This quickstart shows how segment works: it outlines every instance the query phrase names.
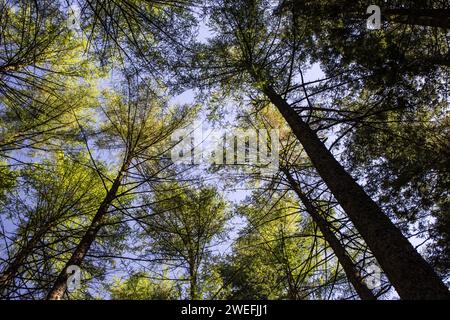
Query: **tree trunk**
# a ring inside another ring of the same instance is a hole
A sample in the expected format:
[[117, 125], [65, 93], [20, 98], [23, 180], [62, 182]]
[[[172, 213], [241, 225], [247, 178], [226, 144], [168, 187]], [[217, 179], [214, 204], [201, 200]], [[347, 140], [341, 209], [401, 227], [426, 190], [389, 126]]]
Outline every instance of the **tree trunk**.
[[386, 18], [387, 21], [391, 22], [411, 25], [422, 26], [436, 27], [446, 29], [450, 29], [450, 9], [387, 9], [381, 12]]
[[[322, 18], [330, 19], [341, 15], [345, 16], [360, 17], [362, 13], [364, 19], [370, 18], [370, 14], [366, 15], [364, 11], [368, 5], [361, 5], [354, 1], [350, 1], [344, 0], [337, 3], [321, 5], [313, 1], [294, 0], [290, 1], [285, 0], [274, 12], [280, 13], [284, 10], [291, 10], [294, 17], [304, 15], [309, 17], [313, 16], [319, 19]], [[450, 9], [410, 9], [406, 8], [388, 9], [381, 8], [382, 17], [390, 22], [412, 25], [433, 27], [450, 29]]]
[[196, 268], [195, 263], [189, 263], [190, 281], [190, 299], [193, 300], [197, 300], [199, 299], [197, 282], [197, 272]]
[[290, 186], [297, 195], [306, 208], [307, 212], [311, 217], [332, 249], [344, 271], [349, 281], [352, 285], [359, 296], [363, 300], [376, 300], [377, 298], [364, 282], [351, 259], [338, 239], [332, 231], [327, 220], [319, 213], [313, 204], [303, 192], [297, 182], [290, 173], [288, 169], [281, 169], [287, 178]]
[[111, 187], [96, 213], [88, 229], [80, 241], [72, 255], [64, 267], [59, 274], [52, 288], [47, 295], [47, 300], [60, 300], [63, 296], [67, 288], [68, 273], [67, 272], [68, 267], [74, 265], [81, 266], [85, 256], [89, 250], [103, 224], [103, 220], [107, 213], [112, 202], [116, 197], [119, 188], [122, 182], [123, 176], [129, 165], [131, 160], [127, 160], [123, 165], [118, 175], [114, 181]]
[[12, 64], [8, 64], [0, 66], [0, 74], [3, 73], [16, 72], [26, 67], [26, 65], [23, 65], [18, 63], [14, 63]]
[[446, 55], [448, 56], [435, 56], [427, 57], [423, 59], [425, 63], [428, 62], [434, 65], [436, 65], [448, 67], [450, 68], [450, 55]]
[[1, 275], [0, 278], [0, 297], [6, 297], [5, 291], [12, 281], [16, 276], [24, 262], [30, 254], [34, 248], [36, 244], [41, 237], [44, 232], [39, 232], [33, 236], [31, 240], [27, 242], [25, 246], [21, 248], [15, 256], [13, 260]]
[[414, 248], [401, 232], [381, 210], [377, 204], [369, 197], [363, 189], [339, 163], [314, 132], [280, 95], [269, 85], [262, 89], [272, 103], [276, 106], [289, 125], [307, 153], [312, 163], [336, 199], [347, 214], [371, 250], [392, 284], [402, 299], [450, 299], [450, 294], [447, 288], [431, 267]]
[[20, 249], [6, 269], [0, 276], [0, 297], [3, 296], [3, 292], [9, 285], [19, 272], [19, 271], [23, 264], [36, 247], [39, 241], [41, 241], [47, 233], [51, 231], [61, 217], [58, 216], [46, 222], [43, 221], [42, 226], [35, 233], [29, 241], [22, 247]]

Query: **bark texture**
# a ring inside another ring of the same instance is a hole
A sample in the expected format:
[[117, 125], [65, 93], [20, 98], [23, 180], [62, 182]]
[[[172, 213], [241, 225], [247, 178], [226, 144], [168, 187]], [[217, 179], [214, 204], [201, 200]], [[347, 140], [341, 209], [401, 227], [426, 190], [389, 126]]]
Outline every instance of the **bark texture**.
[[272, 103], [276, 106], [299, 140], [317, 171], [348, 216], [374, 255], [390, 281], [402, 299], [450, 299], [450, 294], [447, 288], [431, 267], [415, 249], [402, 233], [382, 211], [379, 207], [366, 193], [363, 189], [340, 164], [322, 142], [317, 135], [287, 102], [270, 86], [266, 86], [262, 89]]
[[67, 287], [67, 282], [69, 275], [67, 272], [69, 266], [75, 265], [80, 267], [86, 255], [103, 225], [104, 219], [108, 212], [109, 208], [114, 200], [115, 200], [120, 186], [121, 186], [123, 177], [129, 165], [130, 161], [129, 159], [122, 167], [119, 173], [98, 209], [86, 232], [75, 249], [72, 255], [64, 267], [59, 274], [52, 288], [47, 295], [47, 300], [59, 300], [63, 297]]

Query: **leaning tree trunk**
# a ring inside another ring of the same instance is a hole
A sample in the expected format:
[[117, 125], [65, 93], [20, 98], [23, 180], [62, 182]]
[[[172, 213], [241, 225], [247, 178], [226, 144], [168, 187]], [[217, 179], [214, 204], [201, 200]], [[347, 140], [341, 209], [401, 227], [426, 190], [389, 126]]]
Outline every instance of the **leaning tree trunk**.
[[5, 270], [1, 273], [0, 278], [0, 297], [4, 297], [4, 294], [7, 288], [11, 283], [19, 272], [20, 268], [22, 267], [23, 263], [31, 253], [35, 247], [37, 243], [42, 237], [46, 233], [41, 230], [32, 237], [26, 244], [26, 245], [19, 250], [12, 261]]
[[450, 294], [447, 288], [431, 267], [414, 248], [401, 232], [381, 210], [377, 204], [369, 197], [363, 189], [341, 165], [309, 126], [285, 100], [270, 86], [266, 86], [262, 89], [272, 103], [276, 106], [299, 140], [317, 171], [348, 216], [369, 247], [392, 284], [402, 299], [450, 299]]
[[5, 270], [1, 273], [0, 278], [0, 297], [2, 297], [4, 292], [14, 279], [20, 271], [20, 269], [32, 253], [39, 241], [41, 241], [47, 233], [51, 231], [54, 226], [58, 221], [60, 217], [58, 216], [48, 221], [40, 227], [26, 244], [22, 247], [20, 249], [14, 257], [11, 262]]
[[288, 169], [283, 168], [282, 171], [286, 176], [291, 188], [297, 195], [306, 208], [307, 211], [321, 232], [326, 242], [329, 244], [343, 269], [349, 281], [352, 285], [359, 296], [363, 300], [376, 300], [377, 298], [364, 282], [353, 262], [340, 242], [331, 229], [327, 220], [318, 212], [316, 208], [306, 195], [301, 189], [298, 183], [291, 174]]
[[72, 255], [64, 267], [59, 274], [52, 288], [47, 295], [47, 300], [60, 300], [63, 296], [67, 288], [67, 282], [69, 275], [67, 272], [68, 267], [73, 265], [80, 266], [96, 237], [99, 231], [103, 227], [104, 218], [107, 214], [110, 206], [116, 197], [118, 190], [122, 183], [123, 176], [129, 165], [131, 160], [127, 160], [122, 167], [97, 211], [86, 232], [80, 241]]

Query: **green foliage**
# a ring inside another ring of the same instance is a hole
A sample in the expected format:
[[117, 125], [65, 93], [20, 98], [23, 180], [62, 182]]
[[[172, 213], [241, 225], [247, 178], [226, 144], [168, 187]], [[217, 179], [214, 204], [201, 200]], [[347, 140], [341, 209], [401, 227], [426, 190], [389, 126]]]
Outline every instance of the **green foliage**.
[[16, 178], [13, 172], [6, 166], [6, 162], [0, 160], [0, 210], [3, 205], [3, 202], [5, 198], [12, 188], [14, 187], [15, 183], [15, 178]]
[[[310, 1], [228, 0], [205, 1], [138, 0], [0, 1], [0, 279], [0, 294], [7, 298], [43, 299], [83, 238], [95, 233], [84, 248], [81, 261], [84, 279], [81, 288], [65, 296], [75, 300], [109, 296], [113, 299], [322, 299], [351, 293], [335, 258], [314, 223], [290, 192], [282, 174], [261, 176], [256, 165], [242, 170], [178, 166], [168, 156], [174, 144], [170, 134], [202, 116], [205, 109], [212, 126], [236, 120], [244, 128], [280, 128], [281, 164], [296, 172], [300, 183], [312, 199], [326, 199], [312, 202], [325, 209], [330, 227], [361, 272], [372, 254], [319, 176], [285, 120], [293, 120], [279, 112], [267, 92], [274, 92], [292, 108], [290, 115], [304, 121], [330, 149], [332, 155], [365, 184], [365, 190], [376, 200], [394, 223], [399, 222], [403, 232], [427, 243], [423, 252], [443, 279], [448, 279], [450, 267], [449, 136], [448, 97], [449, 61], [447, 4], [443, 1], [372, 1], [382, 8], [383, 26], [378, 30], [366, 29], [367, 1], [351, 0]], [[238, 218], [232, 220], [225, 193], [219, 187], [238, 189], [241, 185], [256, 192], [234, 209]], [[68, 28], [66, 8], [72, 4], [80, 7], [80, 31], [75, 33]], [[171, 104], [171, 97], [187, 89], [195, 91], [197, 103], [180, 106]], [[323, 70], [323, 79], [308, 79], [312, 70]], [[230, 240], [235, 220], [240, 228], [236, 239]], [[96, 287], [98, 281], [107, 282], [112, 273], [114, 283]], [[213, 187], [205, 183], [209, 178], [218, 180]], [[100, 211], [103, 217], [94, 223], [94, 215]], [[217, 255], [215, 250], [226, 251], [226, 258]], [[200, 43], [206, 26], [208, 39]]]
[[248, 227], [241, 231], [240, 236], [233, 249], [233, 253], [223, 265], [221, 269], [225, 282], [229, 284], [231, 292], [229, 297], [233, 299], [303, 299], [308, 296], [308, 287], [321, 282], [320, 269], [315, 264], [322, 259], [321, 254], [311, 255], [316, 244], [313, 236], [314, 230], [309, 222], [304, 221], [295, 200], [287, 195], [282, 196], [275, 196], [269, 201], [263, 197], [254, 197], [250, 203], [241, 207], [239, 211], [248, 221]]
[[[85, 155], [81, 154], [68, 156], [60, 152], [39, 164], [24, 168], [18, 172], [17, 185], [7, 195], [4, 207], [1, 212], [2, 217], [6, 218], [17, 227], [14, 235], [13, 242], [9, 244], [9, 250], [11, 255], [9, 267], [13, 270], [16, 282], [22, 279], [31, 287], [36, 286], [38, 292], [45, 287], [67, 257], [67, 248], [71, 246], [71, 236], [83, 230], [89, 222], [96, 208], [104, 196], [105, 191], [100, 179], [88, 165], [90, 159]], [[44, 258], [51, 254], [52, 258]], [[9, 293], [13, 295], [14, 290]]]
[[419, 109], [388, 113], [382, 116], [374, 117], [370, 126], [362, 126], [356, 130], [347, 143], [347, 157], [356, 172], [363, 175], [371, 182], [367, 187], [370, 192], [380, 194], [380, 200], [389, 210], [392, 214], [412, 224], [411, 230], [404, 230], [413, 233], [422, 233], [424, 239], [430, 234], [437, 242], [430, 248], [431, 252], [436, 251], [430, 258], [434, 261], [441, 271], [447, 270], [449, 266], [446, 256], [450, 237], [448, 219], [450, 215], [449, 208], [448, 192], [450, 184], [448, 156], [449, 138], [448, 130], [449, 122], [446, 103], [438, 101], [431, 111], [428, 106], [424, 106]]
[[144, 273], [136, 273], [123, 281], [117, 278], [116, 278], [111, 286], [110, 291], [111, 299], [116, 300], [170, 300], [179, 298], [179, 293], [176, 282], [167, 279], [157, 280], [151, 279], [149, 275]]
[[154, 196], [151, 200], [151, 215], [146, 222], [144, 237], [147, 241], [149, 246], [154, 254], [161, 257], [171, 263], [178, 262], [184, 271], [189, 282], [190, 298], [196, 299], [201, 297], [199, 272], [205, 259], [210, 256], [214, 241], [218, 241], [224, 234], [224, 226], [227, 219], [226, 204], [214, 188], [208, 187], [201, 187], [197, 189], [177, 183], [160, 184], [155, 190]]

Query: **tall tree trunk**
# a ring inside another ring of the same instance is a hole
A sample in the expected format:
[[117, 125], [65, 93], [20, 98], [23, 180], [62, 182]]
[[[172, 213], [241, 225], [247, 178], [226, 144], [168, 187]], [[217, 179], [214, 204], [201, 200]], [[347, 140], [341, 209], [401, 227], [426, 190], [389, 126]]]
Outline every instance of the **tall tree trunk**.
[[403, 8], [401, 9], [387, 9], [382, 11], [383, 16], [386, 17], [386, 21], [397, 23], [420, 26], [438, 27], [439, 28], [450, 29], [450, 9], [409, 9]]
[[101, 204], [98, 209], [86, 232], [75, 249], [72, 255], [64, 267], [59, 274], [52, 288], [47, 295], [47, 300], [60, 300], [63, 296], [67, 288], [68, 273], [67, 272], [68, 267], [73, 265], [80, 266], [96, 237], [99, 231], [103, 227], [104, 218], [108, 212], [110, 206], [116, 197], [118, 190], [121, 185], [124, 174], [128, 168], [131, 161], [129, 158], [123, 165]]
[[321, 232], [325, 240], [329, 244], [343, 269], [349, 281], [352, 285], [359, 296], [363, 300], [376, 300], [377, 298], [364, 282], [351, 259], [342, 245], [331, 229], [328, 222], [318, 211], [314, 205], [301, 189], [299, 184], [293, 177], [287, 168], [282, 168], [282, 171], [286, 176], [291, 188], [297, 195], [306, 208], [307, 211]]
[[190, 283], [190, 299], [193, 300], [197, 300], [199, 299], [198, 288], [197, 270], [195, 262], [191, 262], [189, 263]]
[[450, 55], [446, 55], [448, 56], [434, 56], [425, 58], [424, 61], [436, 65], [448, 67], [450, 68]]
[[270, 86], [266, 86], [262, 89], [272, 103], [276, 106], [289, 125], [307, 153], [312, 163], [332, 193], [351, 220], [373, 253], [382, 268], [402, 299], [450, 299], [450, 294], [447, 288], [431, 267], [414, 248], [401, 232], [381, 210], [377, 204], [369, 197], [363, 189], [339, 163], [318, 137], [316, 133], [310, 128], [290, 105]]
[[[324, 18], [330, 19], [340, 15], [356, 17], [362, 17], [366, 20], [370, 15], [366, 15], [364, 10], [369, 5], [359, 4], [357, 2], [344, 0], [337, 3], [321, 5], [316, 1], [292, 0], [287, 0], [282, 2], [280, 6], [274, 11], [279, 14], [284, 10], [290, 10], [295, 18], [302, 15], [313, 16], [319, 19]], [[425, 26], [450, 29], [450, 9], [421, 9], [407, 8], [385, 9], [381, 8], [382, 17], [390, 22], [420, 26]]]
[[42, 224], [31, 238], [25, 245], [21, 247], [8, 266], [0, 275], [0, 297], [3, 296], [3, 292], [9, 285], [19, 272], [24, 263], [36, 247], [39, 241], [41, 241], [47, 233], [51, 231], [61, 217], [56, 217], [47, 221], [42, 221]]
[[27, 242], [25, 246], [21, 248], [14, 257], [12, 261], [8, 266], [2, 273], [0, 276], [0, 297], [6, 296], [5, 291], [10, 284], [13, 279], [15, 278], [23, 264], [23, 263], [31, 253], [35, 247], [37, 243], [41, 238], [45, 232], [41, 231], [37, 233]]

